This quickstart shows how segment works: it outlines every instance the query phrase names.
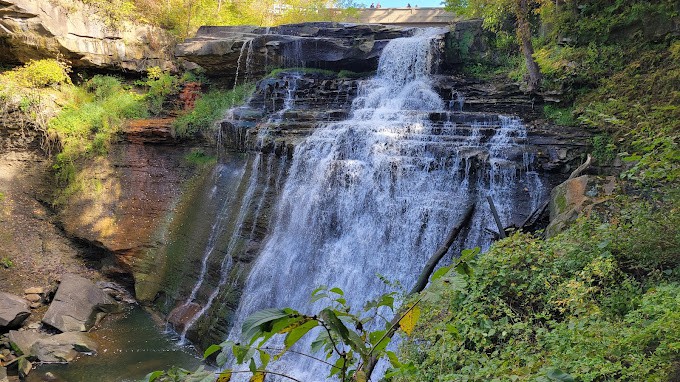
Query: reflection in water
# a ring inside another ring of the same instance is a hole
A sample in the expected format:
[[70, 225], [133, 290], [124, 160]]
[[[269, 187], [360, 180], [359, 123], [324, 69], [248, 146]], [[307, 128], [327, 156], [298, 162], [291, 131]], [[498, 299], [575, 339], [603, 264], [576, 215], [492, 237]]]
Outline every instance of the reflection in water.
[[[138, 381], [150, 372], [157, 370], [167, 370], [173, 365], [190, 369], [195, 369], [201, 361], [192, 347], [181, 347], [177, 345], [177, 338], [173, 338], [170, 333], [164, 333], [163, 328], [146, 312], [138, 306], [123, 314], [107, 317], [99, 328], [89, 334], [97, 341], [99, 348], [98, 354], [94, 356], [82, 356], [69, 365], [41, 365], [30, 373], [25, 381], [32, 382], [44, 381], [83, 382], [87, 381], [106, 382]], [[48, 372], [57, 378], [46, 377]]]

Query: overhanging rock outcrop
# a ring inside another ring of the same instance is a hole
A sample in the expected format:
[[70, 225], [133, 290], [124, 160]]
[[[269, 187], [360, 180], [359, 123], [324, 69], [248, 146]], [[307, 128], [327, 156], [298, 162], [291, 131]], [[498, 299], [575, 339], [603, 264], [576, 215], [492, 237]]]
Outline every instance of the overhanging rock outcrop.
[[104, 19], [96, 15], [92, 7], [75, 1], [77, 6], [67, 9], [55, 2], [40, 0], [0, 0], [0, 63], [24, 63], [30, 60], [55, 57], [60, 55], [75, 67], [114, 70], [144, 71], [148, 67], [157, 66], [170, 70], [174, 65], [170, 47], [172, 41], [171, 37], [161, 29], [146, 25], [120, 22], [113, 26]]
[[376, 24], [352, 24], [320, 22], [316, 23], [292, 24], [268, 28], [247, 26], [233, 27], [223, 27], [205, 26], [200, 28], [195, 38], [189, 39], [177, 46], [175, 55], [195, 63], [207, 70], [209, 75], [230, 77], [237, 73], [242, 80], [247, 76], [260, 76], [275, 67], [303, 67], [361, 72], [374, 70], [377, 66], [379, 55], [389, 40], [413, 35], [417, 29]]

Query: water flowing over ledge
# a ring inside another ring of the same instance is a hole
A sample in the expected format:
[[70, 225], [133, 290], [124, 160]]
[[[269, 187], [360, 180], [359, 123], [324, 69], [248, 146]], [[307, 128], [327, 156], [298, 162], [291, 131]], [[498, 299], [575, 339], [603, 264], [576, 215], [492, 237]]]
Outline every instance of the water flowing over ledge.
[[[352, 104], [351, 117], [345, 121], [323, 124], [295, 148], [288, 177], [282, 190], [269, 236], [246, 282], [230, 336], [237, 338], [244, 318], [261, 308], [290, 306], [311, 313], [320, 307], [309, 302], [310, 292], [319, 285], [339, 286], [345, 291], [348, 304], [358, 306], [386, 290], [378, 274], [407, 287], [414, 283], [418, 272], [457, 221], [467, 204], [474, 201], [480, 203], [489, 194], [496, 200], [502, 218], [506, 219], [515, 207], [517, 189], [529, 194], [530, 208], [540, 203], [546, 192], [522, 149], [527, 133], [520, 119], [501, 116], [459, 125], [453, 121], [437, 125], [429, 120], [431, 113], [445, 110], [445, 103], [432, 88], [430, 75], [437, 62], [433, 47], [438, 33], [428, 29], [411, 37], [392, 40], [383, 50], [375, 77], [360, 84], [357, 95]], [[306, 381], [325, 380], [327, 369], [311, 360], [284, 357], [276, 366], [276, 370]], [[457, 247], [488, 246], [490, 238], [482, 229], [491, 226], [491, 215], [480, 208], [467, 233], [467, 239]]]

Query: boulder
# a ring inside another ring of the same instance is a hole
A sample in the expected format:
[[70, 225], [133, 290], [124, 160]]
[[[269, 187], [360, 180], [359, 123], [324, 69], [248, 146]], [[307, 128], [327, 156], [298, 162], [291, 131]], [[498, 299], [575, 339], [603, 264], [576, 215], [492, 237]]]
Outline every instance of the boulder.
[[234, 27], [201, 27], [194, 38], [188, 39], [176, 47], [175, 54], [206, 69], [211, 76], [231, 76], [238, 71], [243, 77], [264, 75], [267, 67], [303, 67], [361, 72], [376, 70], [380, 53], [390, 39], [413, 35], [415, 28], [371, 24], [351, 24], [324, 22], [316, 23], [293, 24], [267, 28], [242, 26]]
[[84, 333], [73, 332], [63, 333], [49, 337], [40, 339], [34, 342], [31, 348], [31, 354], [37, 358], [42, 362], [69, 362], [75, 359], [79, 353], [89, 353], [96, 352], [96, 343]]
[[0, 366], [0, 382], [9, 382], [9, 380], [7, 374], [7, 369], [4, 367]]
[[0, 292], [0, 332], [4, 332], [10, 329], [18, 328], [30, 314], [29, 304], [23, 298], [4, 292]]
[[68, 9], [53, 1], [17, 0], [0, 0], [0, 63], [24, 63], [30, 60], [55, 57], [59, 55], [70, 62], [75, 67], [105, 69], [126, 70], [141, 72], [152, 66], [158, 66], [165, 69], [173, 69], [174, 65], [169, 47], [172, 39], [165, 31], [148, 25], [136, 24], [129, 22], [118, 22], [114, 25], [104, 15], [100, 16], [92, 7], [76, 1]]
[[615, 177], [611, 176], [603, 177], [588, 175], [583, 175], [572, 179], [569, 179], [555, 187], [551, 192], [551, 196], [549, 205], [550, 217], [550, 223], [546, 229], [546, 236], [551, 237], [563, 231], [574, 221], [580, 216], [589, 213], [593, 207], [607, 199], [614, 191], [617, 187]]
[[34, 343], [40, 340], [44, 339], [49, 336], [35, 331], [9, 331], [9, 340], [13, 348], [17, 349], [23, 355], [32, 356], [32, 347]]
[[80, 331], [87, 331], [106, 313], [115, 311], [118, 307], [116, 303], [104, 292], [95, 286], [93, 282], [83, 277], [72, 274], [65, 274], [63, 278], [52, 303], [41, 321], [63, 332]]

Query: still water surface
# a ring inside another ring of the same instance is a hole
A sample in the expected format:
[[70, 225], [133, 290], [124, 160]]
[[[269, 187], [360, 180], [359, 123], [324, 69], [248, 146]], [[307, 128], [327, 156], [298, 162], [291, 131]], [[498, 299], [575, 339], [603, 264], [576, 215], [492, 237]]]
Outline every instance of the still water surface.
[[[164, 327], [153, 320], [149, 314], [138, 306], [123, 314], [107, 318], [99, 327], [89, 334], [99, 343], [99, 353], [94, 356], [82, 356], [69, 365], [40, 365], [29, 374], [27, 382], [49, 381], [72, 382], [83, 382], [87, 381], [108, 382], [137, 381], [143, 379], [146, 374], [155, 370], [165, 370], [175, 365], [189, 369], [194, 369], [202, 362], [193, 347], [177, 346], [177, 334], [164, 332]], [[48, 371], [55, 377], [46, 377]]]

